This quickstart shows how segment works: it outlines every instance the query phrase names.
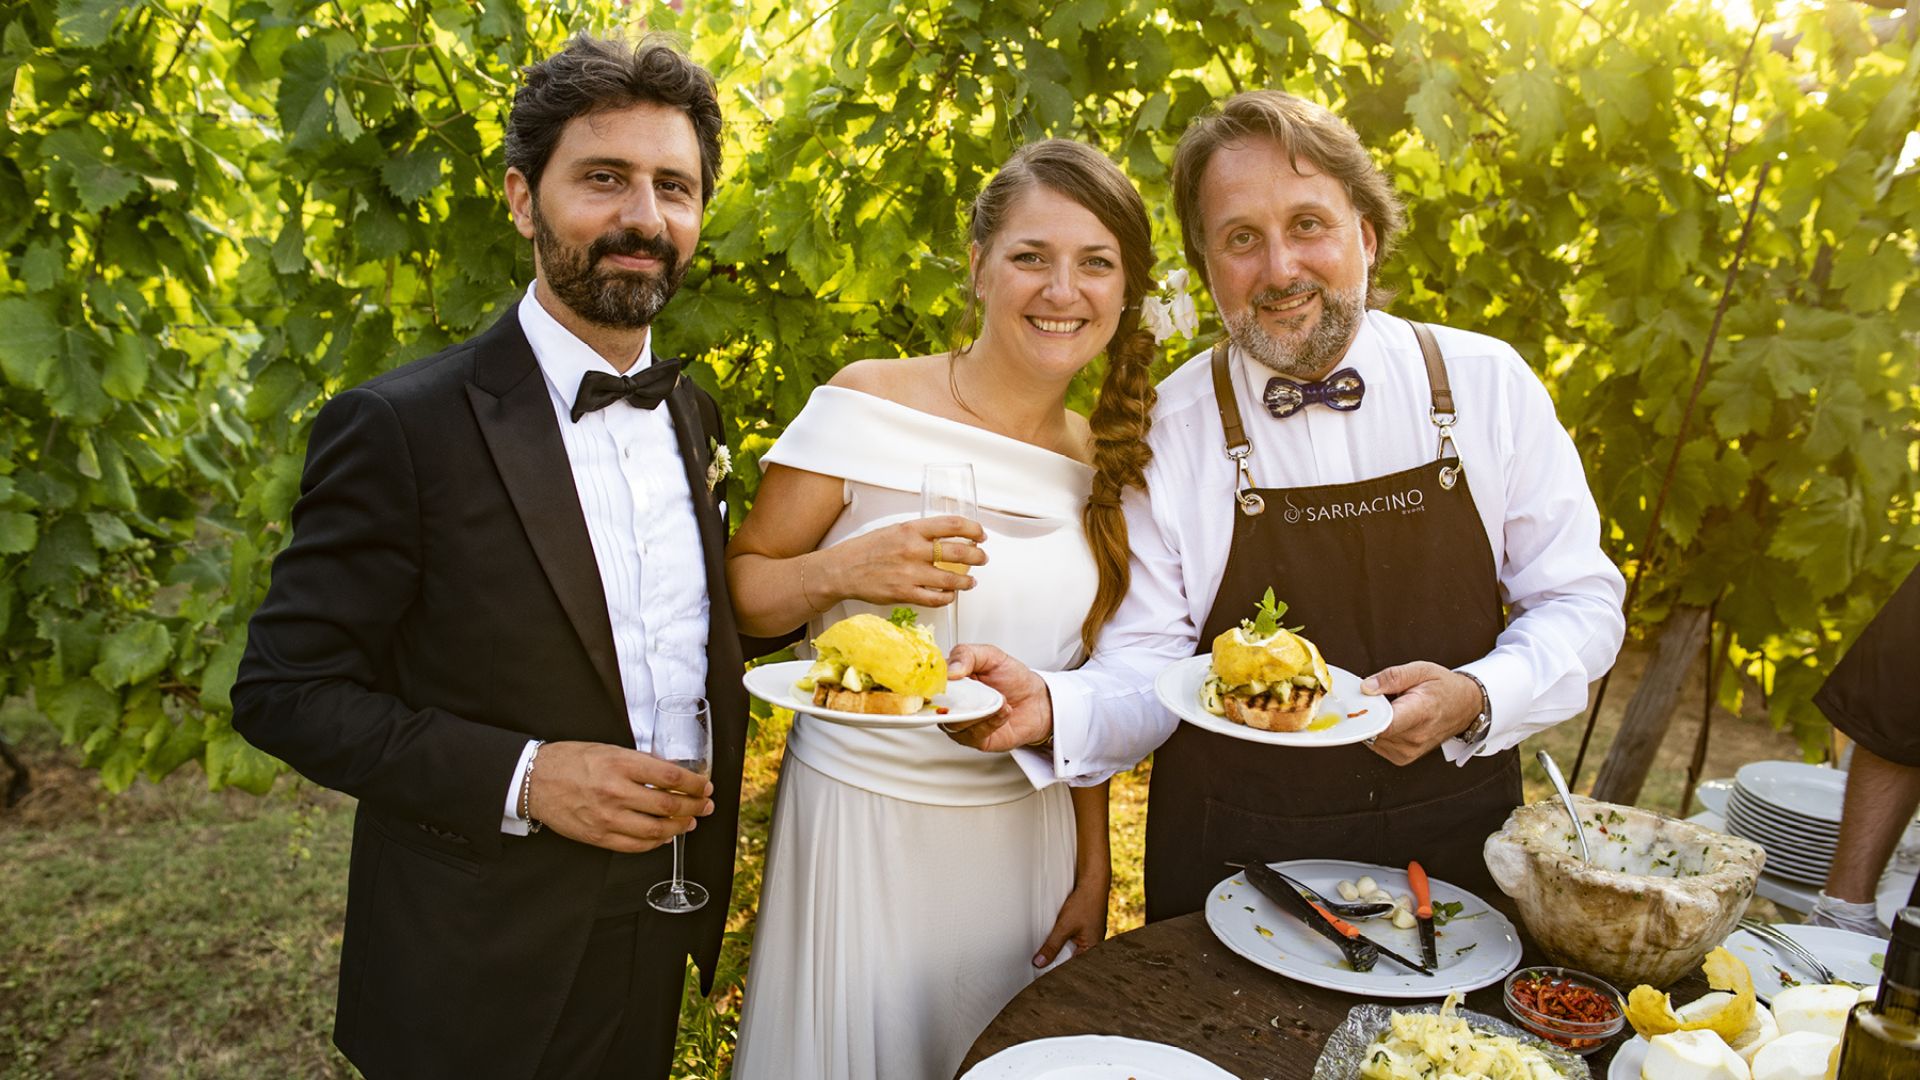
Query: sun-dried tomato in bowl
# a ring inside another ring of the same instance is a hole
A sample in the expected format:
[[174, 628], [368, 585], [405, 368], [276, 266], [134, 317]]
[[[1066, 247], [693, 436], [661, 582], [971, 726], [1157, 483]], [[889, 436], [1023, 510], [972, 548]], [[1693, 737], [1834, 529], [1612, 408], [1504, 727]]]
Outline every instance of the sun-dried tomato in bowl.
[[1583, 1054], [1597, 1049], [1624, 1028], [1624, 1007], [1618, 992], [1604, 981], [1584, 973], [1557, 967], [1533, 967], [1515, 971], [1505, 985], [1505, 1002], [1510, 1014], [1526, 1029], [1558, 1045]]

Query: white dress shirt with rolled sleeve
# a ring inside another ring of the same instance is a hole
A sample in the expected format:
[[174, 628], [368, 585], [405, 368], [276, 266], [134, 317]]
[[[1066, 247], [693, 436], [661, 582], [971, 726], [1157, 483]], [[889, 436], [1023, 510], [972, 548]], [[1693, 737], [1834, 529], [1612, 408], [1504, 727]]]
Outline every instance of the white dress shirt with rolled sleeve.
[[[709, 611], [704, 552], [683, 462], [666, 404], [647, 411], [620, 401], [572, 421], [570, 408], [587, 371], [619, 374], [604, 358], [560, 324], [539, 302], [531, 285], [519, 306], [519, 318], [547, 385], [597, 564], [610, 619], [627, 716], [636, 750], [651, 751], [656, 700], [670, 694], [706, 694]], [[525, 836], [529, 825], [518, 815], [521, 783], [535, 744], [527, 742], [507, 793], [502, 831]], [[632, 371], [652, 365], [650, 334]]]
[[[1458, 668], [1481, 679], [1492, 705], [1492, 727], [1477, 747], [1449, 739], [1441, 750], [1455, 763], [1506, 749], [1584, 709], [1588, 685], [1612, 665], [1624, 635], [1623, 578], [1599, 545], [1600, 518], [1577, 453], [1542, 383], [1509, 345], [1484, 335], [1435, 326], [1457, 407], [1454, 440], [1495, 561], [1509, 622], [1489, 655]], [[1092, 785], [1136, 764], [1171, 735], [1179, 720], [1156, 701], [1153, 681], [1169, 664], [1194, 655], [1227, 563], [1234, 527], [1236, 472], [1228, 458], [1210, 375], [1210, 354], [1202, 351], [1161, 383], [1148, 442], [1153, 451], [1146, 494], [1131, 488], [1124, 503], [1132, 552], [1130, 590], [1087, 664], [1075, 671], [1046, 672], [1054, 719], [1054, 750], [1014, 752], [1033, 784]], [[1285, 488], [1357, 482], [1433, 462], [1438, 442], [1423, 359], [1408, 322], [1371, 311], [1339, 367], [1354, 367], [1368, 384], [1362, 407], [1350, 413], [1313, 405], [1284, 420], [1271, 418], [1260, 398], [1271, 372], [1236, 350], [1232, 362], [1236, 398], [1252, 448], [1250, 466], [1256, 487]]]

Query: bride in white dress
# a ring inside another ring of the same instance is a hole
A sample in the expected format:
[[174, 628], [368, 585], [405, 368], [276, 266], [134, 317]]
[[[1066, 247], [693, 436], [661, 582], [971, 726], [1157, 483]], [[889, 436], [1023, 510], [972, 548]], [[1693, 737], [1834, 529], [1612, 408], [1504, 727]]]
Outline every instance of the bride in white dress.
[[[969, 274], [980, 328], [971, 345], [943, 355], [853, 363], [818, 390], [761, 463], [766, 470], [754, 508], [729, 547], [729, 579], [743, 633], [772, 638], [805, 625], [807, 639], [855, 611], [958, 603], [958, 641], [994, 643], [1039, 670], [1077, 667], [1127, 587], [1127, 548], [1119, 494], [1142, 481], [1154, 340], [1139, 328], [1141, 301], [1151, 286], [1150, 224], [1138, 193], [1110, 161], [1084, 144], [1055, 139], [1021, 148], [973, 204]], [[787, 740], [733, 1074], [740, 1080], [946, 1080], [1003, 1004], [1059, 957], [1104, 938], [1109, 871], [1106, 785], [1069, 791], [1043, 772], [1031, 779], [1011, 754], [988, 755], [958, 746], [935, 728], [877, 730], [842, 726], [799, 715]], [[932, 462], [971, 462], [976, 476], [980, 521], [919, 517], [922, 468]], [[1104, 351], [1110, 367], [1090, 423], [1064, 405], [1072, 378]], [[944, 543], [943, 559], [970, 565], [970, 576], [934, 567], [935, 540], [959, 535], [979, 545]]]

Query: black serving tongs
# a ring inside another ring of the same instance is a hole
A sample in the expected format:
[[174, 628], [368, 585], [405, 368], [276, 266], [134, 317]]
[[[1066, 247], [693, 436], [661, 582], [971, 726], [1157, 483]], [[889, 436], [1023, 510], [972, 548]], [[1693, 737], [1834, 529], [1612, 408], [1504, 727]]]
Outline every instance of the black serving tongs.
[[1319, 897], [1310, 888], [1256, 860], [1249, 860], [1244, 870], [1249, 882], [1288, 912], [1339, 947], [1351, 967], [1357, 972], [1371, 971], [1381, 954], [1410, 970], [1432, 977], [1433, 970], [1381, 946], [1313, 900]]

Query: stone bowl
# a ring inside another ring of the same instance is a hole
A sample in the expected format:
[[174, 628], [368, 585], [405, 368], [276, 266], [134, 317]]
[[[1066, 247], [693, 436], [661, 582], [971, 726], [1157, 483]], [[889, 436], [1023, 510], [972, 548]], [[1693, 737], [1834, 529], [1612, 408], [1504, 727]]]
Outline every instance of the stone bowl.
[[1760, 845], [1654, 812], [1575, 796], [1593, 862], [1581, 861], [1576, 835], [1557, 797], [1518, 808], [1484, 846], [1484, 858], [1496, 884], [1516, 902], [1527, 932], [1553, 962], [1590, 972], [1625, 988], [1645, 983], [1664, 988], [1696, 968], [1705, 955], [1731, 932], [1752, 897], [1765, 855]]

